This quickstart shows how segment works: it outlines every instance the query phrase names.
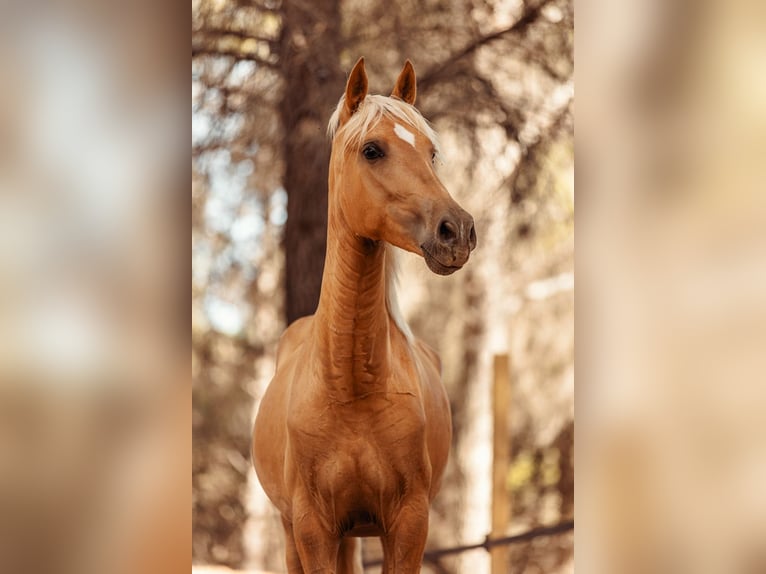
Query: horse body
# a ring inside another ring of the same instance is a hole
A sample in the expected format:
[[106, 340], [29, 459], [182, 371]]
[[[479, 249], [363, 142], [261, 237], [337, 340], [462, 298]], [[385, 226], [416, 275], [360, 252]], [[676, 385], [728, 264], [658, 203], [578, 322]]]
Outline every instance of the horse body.
[[[261, 405], [261, 412], [271, 415], [259, 417], [255, 432], [255, 450], [266, 455], [256, 457], [256, 467], [266, 492], [289, 523], [295, 520], [295, 511], [309, 511], [322, 518], [321, 530], [341, 535], [384, 535], [393, 524], [400, 506], [412, 497], [426, 505], [438, 490], [438, 481], [446, 465], [451, 433], [448, 401], [439, 377], [439, 363], [435, 353], [419, 342], [412, 348], [401, 333], [392, 336], [390, 374], [386, 379], [348, 392], [329, 385], [312, 360], [320, 351], [311, 339], [317, 339], [317, 316], [302, 319], [291, 326], [283, 337], [275, 377]], [[338, 386], [353, 388], [350, 380], [336, 379]], [[298, 494], [305, 499], [305, 507], [295, 503]], [[391, 321], [389, 330], [397, 329]]]
[[[447, 275], [463, 265], [476, 242], [472, 219], [456, 205], [436, 177], [431, 164], [435, 144], [423, 121], [407, 121], [415, 93], [414, 73], [408, 61], [393, 93], [403, 101], [381, 104], [383, 112], [371, 121], [359, 109], [366, 97], [367, 83], [362, 59], [355, 67], [331, 126], [336, 134], [331, 158], [327, 253], [319, 305], [315, 315], [298, 320], [286, 330], [279, 344], [276, 373], [262, 401], [254, 428], [253, 455], [256, 471], [264, 489], [281, 514], [286, 534], [288, 572], [361, 572], [358, 536], [380, 536], [384, 548], [384, 572], [418, 572], [427, 536], [429, 503], [438, 491], [452, 438], [449, 405], [440, 377], [440, 363], [435, 351], [413, 337], [399, 315], [394, 292], [393, 245], [422, 254], [433, 271]], [[381, 155], [366, 152], [372, 144], [352, 143], [354, 133], [372, 142]], [[391, 118], [384, 113], [388, 104], [402, 109]], [[365, 124], [356, 132], [350, 131], [352, 120]]]

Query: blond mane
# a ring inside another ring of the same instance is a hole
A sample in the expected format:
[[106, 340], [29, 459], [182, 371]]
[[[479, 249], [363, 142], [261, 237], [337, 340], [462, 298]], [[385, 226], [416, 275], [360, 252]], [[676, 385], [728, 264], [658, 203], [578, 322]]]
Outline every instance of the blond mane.
[[395, 324], [410, 344], [414, 344], [414, 336], [400, 309], [397, 294], [397, 289], [399, 266], [400, 249], [390, 244], [386, 244], [385, 263], [386, 285], [386, 303], [388, 311]]
[[428, 122], [415, 107], [401, 100], [381, 95], [367, 95], [347, 123], [340, 127], [340, 115], [345, 102], [345, 95], [343, 95], [329, 121], [327, 133], [331, 140], [342, 134], [345, 140], [344, 147], [352, 146], [356, 148], [361, 146], [369, 131], [384, 117], [401, 122], [417, 130], [427, 137], [434, 146], [436, 157], [440, 158], [440, 148], [437, 134]]

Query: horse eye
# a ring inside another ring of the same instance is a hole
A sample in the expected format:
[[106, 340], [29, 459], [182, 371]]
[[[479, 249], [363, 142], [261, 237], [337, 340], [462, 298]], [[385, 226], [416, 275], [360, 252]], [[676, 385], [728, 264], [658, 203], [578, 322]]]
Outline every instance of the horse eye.
[[436, 160], [436, 154], [434, 151], [432, 154], [431, 160], [432, 164], [435, 164]]
[[383, 152], [375, 145], [373, 144], [369, 144], [365, 146], [362, 152], [364, 156], [367, 160], [374, 160], [384, 156]]

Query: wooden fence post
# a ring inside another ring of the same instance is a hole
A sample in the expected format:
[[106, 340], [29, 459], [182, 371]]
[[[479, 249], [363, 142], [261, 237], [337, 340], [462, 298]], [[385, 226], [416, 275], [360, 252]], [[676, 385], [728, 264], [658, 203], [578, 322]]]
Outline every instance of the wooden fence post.
[[[510, 459], [511, 443], [508, 421], [508, 415], [511, 403], [511, 391], [510, 362], [508, 354], [494, 355], [493, 374], [493, 480], [492, 503], [492, 538], [505, 536], [507, 528], [511, 518], [511, 506], [510, 497], [506, 486]], [[491, 574], [509, 574], [509, 546], [494, 546], [491, 550]]]

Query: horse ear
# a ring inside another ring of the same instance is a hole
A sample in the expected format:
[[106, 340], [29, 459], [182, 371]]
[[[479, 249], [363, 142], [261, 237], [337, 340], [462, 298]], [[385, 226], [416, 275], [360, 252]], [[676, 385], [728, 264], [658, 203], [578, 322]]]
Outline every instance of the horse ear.
[[364, 59], [362, 56], [357, 62], [351, 72], [348, 79], [345, 94], [345, 103], [346, 111], [349, 117], [356, 111], [359, 105], [367, 95], [368, 87], [368, 81], [365, 69]]
[[397, 80], [391, 96], [396, 97], [413, 106], [416, 98], [416, 78], [413, 66], [408, 58], [405, 63], [403, 68]]

